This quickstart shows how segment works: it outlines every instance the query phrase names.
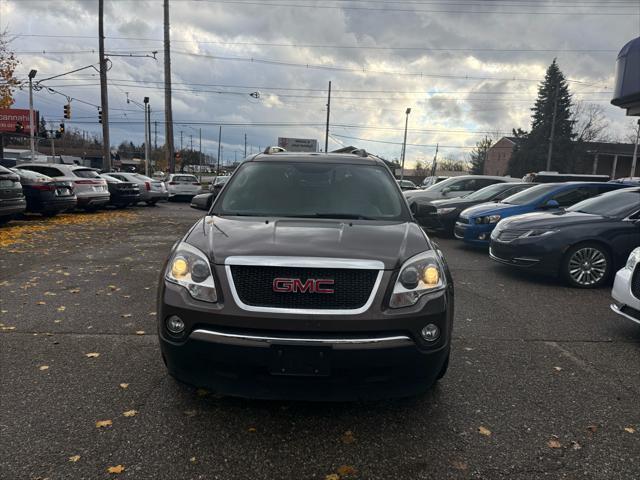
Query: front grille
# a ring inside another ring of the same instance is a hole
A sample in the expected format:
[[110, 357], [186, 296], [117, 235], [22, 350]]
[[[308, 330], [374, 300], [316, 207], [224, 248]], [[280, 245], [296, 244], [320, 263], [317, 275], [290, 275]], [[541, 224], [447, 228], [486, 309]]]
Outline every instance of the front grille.
[[631, 291], [634, 297], [639, 298], [640, 300], [640, 264], [638, 264], [635, 268], [632, 278], [631, 283]]
[[512, 241], [523, 235], [526, 231], [520, 230], [503, 230], [501, 231], [500, 231], [497, 237], [499, 241], [508, 242]]
[[[365, 305], [370, 296], [378, 274], [378, 270], [317, 268], [280, 267], [260, 266], [242, 266], [230, 265], [233, 281], [239, 298], [246, 305], [261, 307], [304, 309], [357, 309]], [[303, 284], [309, 279], [329, 279], [334, 281], [333, 287], [334, 293], [273, 292], [273, 283], [275, 278], [290, 279], [299, 279]]]

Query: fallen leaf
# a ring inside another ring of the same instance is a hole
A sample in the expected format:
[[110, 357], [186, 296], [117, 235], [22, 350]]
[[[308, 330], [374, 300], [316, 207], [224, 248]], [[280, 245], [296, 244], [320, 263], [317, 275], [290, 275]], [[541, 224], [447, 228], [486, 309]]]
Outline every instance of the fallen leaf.
[[488, 429], [482, 426], [481, 426], [479, 427], [478, 428], [478, 433], [485, 436], [491, 436], [492, 434], [492, 432]]
[[576, 441], [571, 441], [571, 449], [574, 450], [580, 450], [582, 447], [580, 443]]
[[191, 463], [195, 463], [196, 461], [196, 457], [192, 457], [189, 459]]
[[461, 471], [465, 471], [468, 470], [468, 466], [465, 462], [461, 461], [452, 461], [452, 466], [456, 469]]
[[74, 455], [67, 458], [70, 462], [74, 462], [74, 463], [80, 460], [81, 456], [79, 455]]
[[96, 422], [96, 428], [100, 428], [112, 426], [112, 420], [101, 420]]
[[248, 432], [252, 433], [256, 433], [257, 431], [258, 430], [254, 427], [249, 427], [248, 430]]
[[149, 315], [152, 316], [156, 316], [156, 312], [150, 312]]
[[48, 291], [43, 293], [45, 294], [43, 295], [48, 296], [56, 296], [57, 294], [53, 292]]
[[558, 449], [562, 448], [562, 445], [558, 439], [554, 438], [551, 438], [547, 443], [548, 447], [554, 449]]
[[35, 304], [39, 305], [46, 305], [46, 302], [42, 301], [40, 301]]
[[559, 372], [563, 370], [562, 367], [556, 366], [552, 367], [555, 368], [553, 369]]
[[196, 391], [197, 396], [202, 397], [204, 397], [208, 395], [209, 394], [208, 390], [207, 390], [203, 388], [198, 388]]
[[91, 353], [86, 353], [85, 356], [89, 358], [95, 358], [99, 356], [101, 354], [97, 352], [89, 352]]
[[79, 293], [80, 291], [80, 289], [78, 288], [74, 288], [76, 289], [71, 289], [67, 291], [70, 293]]
[[597, 431], [598, 427], [597, 425], [591, 425], [587, 427], [587, 430], [591, 432], [591, 433], [595, 433]]
[[346, 444], [350, 444], [355, 442], [356, 440], [354, 436], [352, 431], [348, 430], [341, 436], [341, 439], [342, 443]]
[[49, 366], [47, 365], [43, 365], [39, 367], [40, 372], [41, 371], [48, 370], [49, 368]]
[[128, 318], [132, 317], [132, 314], [128, 313], [126, 314], [122, 314], [121, 317], [124, 318]]
[[340, 478], [338, 474], [333, 473], [325, 476], [325, 480], [340, 480]]
[[112, 290], [116, 290], [117, 288], [117, 286], [113, 285], [109, 285], [108, 288]]
[[632, 434], [636, 431], [634, 427], [630, 426], [626, 427], [624, 427], [624, 430], [629, 433]]
[[139, 330], [134, 333], [137, 335], [144, 335], [145, 333], [145, 331], [143, 330]]
[[186, 416], [191, 417], [198, 415], [196, 410], [187, 410], [183, 412]]
[[340, 477], [355, 475], [356, 475], [358, 470], [351, 466], [347, 465], [343, 465], [339, 467], [338, 466], [337, 472]]
[[62, 312], [66, 310], [66, 307], [65, 306], [61, 306], [57, 308], [57, 310], [58, 312]]
[[125, 470], [125, 467], [122, 465], [118, 465], [116, 466], [112, 466], [107, 468], [107, 472], [116, 474], [121, 473]]
[[123, 412], [123, 416], [128, 417], [132, 417], [134, 416], [139, 412], [135, 410], [131, 410]]
[[121, 383], [119, 384], [120, 388], [124, 389], [128, 388], [129, 384], [127, 383]]

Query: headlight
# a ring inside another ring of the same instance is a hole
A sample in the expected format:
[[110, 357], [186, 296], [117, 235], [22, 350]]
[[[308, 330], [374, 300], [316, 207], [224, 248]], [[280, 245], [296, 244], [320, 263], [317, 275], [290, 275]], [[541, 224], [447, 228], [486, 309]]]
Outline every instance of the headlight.
[[174, 252], [165, 272], [165, 279], [170, 282], [183, 286], [190, 294], [195, 299], [212, 303], [217, 302], [217, 292], [209, 261], [206, 255], [198, 249], [187, 243], [181, 242]]
[[536, 237], [544, 236], [552, 234], [556, 232], [556, 230], [538, 229], [534, 229], [526, 232], [519, 236], [521, 237], [519, 238]]
[[424, 295], [430, 292], [440, 290], [446, 286], [446, 280], [444, 274], [443, 268], [434, 251], [428, 251], [413, 257], [405, 262], [400, 271], [391, 296], [390, 303], [390, 308], [399, 308], [414, 305]]
[[456, 210], [456, 207], [450, 207], [446, 208], [438, 208], [436, 211], [437, 215], [445, 215], [450, 213]]
[[632, 251], [629, 257], [625, 266], [626, 269], [633, 271], [638, 263], [640, 263], [640, 246]]
[[501, 220], [501, 216], [499, 215], [490, 215], [488, 216], [478, 217], [475, 219], [475, 223], [478, 224], [491, 224], [496, 223]]

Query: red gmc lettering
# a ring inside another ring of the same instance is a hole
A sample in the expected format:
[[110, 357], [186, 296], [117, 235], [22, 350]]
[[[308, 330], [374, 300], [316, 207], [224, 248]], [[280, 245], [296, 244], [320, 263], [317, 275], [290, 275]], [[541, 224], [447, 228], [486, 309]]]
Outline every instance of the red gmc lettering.
[[332, 288], [326, 288], [334, 285], [334, 279], [308, 279], [303, 282], [299, 279], [283, 278], [275, 278], [273, 281], [272, 288], [274, 292], [289, 293], [310, 293], [333, 294], [335, 290]]

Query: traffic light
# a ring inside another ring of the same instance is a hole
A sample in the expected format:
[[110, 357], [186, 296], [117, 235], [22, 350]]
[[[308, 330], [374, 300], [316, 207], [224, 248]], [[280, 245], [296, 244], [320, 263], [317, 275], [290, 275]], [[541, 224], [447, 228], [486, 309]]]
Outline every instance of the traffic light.
[[64, 105], [64, 118], [66, 119], [70, 119], [71, 117], [71, 107], [69, 103]]
[[24, 131], [24, 126], [22, 121], [17, 121], [15, 128], [16, 133], [23, 133]]
[[102, 119], [102, 110], [100, 109], [98, 109], [98, 117], [99, 123], [103, 124]]
[[59, 132], [60, 134], [64, 134], [65, 130], [65, 126], [64, 123], [60, 123], [59, 126]]

